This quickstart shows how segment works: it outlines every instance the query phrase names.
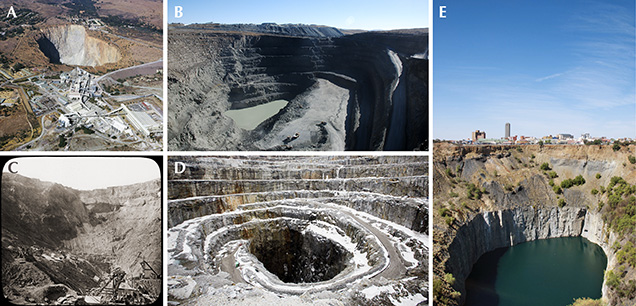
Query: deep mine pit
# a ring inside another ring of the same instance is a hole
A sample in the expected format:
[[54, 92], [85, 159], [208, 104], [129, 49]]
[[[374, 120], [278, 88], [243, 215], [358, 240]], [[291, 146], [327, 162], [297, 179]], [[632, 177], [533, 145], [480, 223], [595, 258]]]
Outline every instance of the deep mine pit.
[[36, 40], [38, 44], [40, 51], [48, 58], [50, 63], [57, 64], [61, 64], [60, 60], [60, 56], [59, 52], [56, 47], [47, 37], [43, 35]]
[[[170, 300], [177, 301], [217, 300], [232, 296], [274, 303], [284, 300], [309, 299], [307, 304], [322, 300], [333, 303], [360, 304], [409, 298], [424, 302], [427, 295], [427, 181], [428, 165], [422, 157], [236, 157], [170, 157], [169, 168], [178, 163], [185, 164], [186, 172], [169, 175], [168, 250], [170, 257], [168, 286]], [[361, 294], [362, 289], [376, 286], [391, 286], [396, 293]], [[227, 286], [229, 281], [237, 286]]]
[[[624, 261], [622, 245], [634, 245], [633, 226], [618, 227], [615, 220], [634, 218], [626, 208], [636, 202], [633, 195], [636, 170], [623, 161], [634, 153], [633, 145], [618, 149], [611, 146], [567, 145], [544, 146], [540, 145], [518, 146], [459, 146], [443, 143], [436, 145], [433, 187], [437, 200], [435, 224], [434, 280], [439, 286], [434, 294], [435, 302], [441, 305], [472, 305], [469, 275], [486, 267], [487, 273], [497, 273], [494, 288], [487, 289], [491, 294], [499, 294], [499, 305], [516, 305], [531, 300], [511, 293], [510, 288], [517, 283], [518, 289], [537, 288], [558, 277], [558, 284], [548, 285], [543, 292], [534, 291], [535, 298], [547, 298], [542, 301], [532, 300], [533, 305], [571, 304], [573, 300], [588, 297], [609, 305], [634, 305], [636, 286], [633, 267]], [[496, 269], [480, 262], [483, 255], [501, 248], [511, 248], [510, 260], [522, 254], [524, 248], [540, 249], [541, 244], [549, 251], [525, 257], [555, 265], [548, 269], [554, 276], [541, 272], [539, 264], [525, 264], [532, 261], [514, 259], [514, 271], [506, 276], [506, 257], [497, 258]], [[584, 263], [584, 267], [569, 268], [572, 272], [563, 269], [568, 265], [558, 263], [558, 258], [576, 263]], [[540, 275], [524, 286], [523, 273], [529, 271]], [[579, 178], [581, 184], [567, 187], [563, 182]], [[568, 286], [591, 289], [578, 294]], [[509, 296], [517, 297], [515, 304], [504, 302]], [[576, 276], [579, 271], [595, 275]], [[563, 241], [577, 241], [569, 247]], [[555, 288], [559, 290], [558, 294], [549, 293]], [[482, 297], [477, 297], [476, 301], [487, 301]], [[557, 254], [554, 260], [545, 258]]]
[[51, 63], [82, 66], [91, 66], [93, 67], [116, 62], [122, 57], [117, 47], [101, 39], [91, 36], [83, 26], [77, 25], [62, 25], [43, 29], [41, 34], [36, 40], [40, 50], [49, 60]]
[[[6, 300], [17, 305], [62, 305], [81, 304], [87, 301], [102, 304], [147, 304], [157, 299], [161, 291], [162, 283], [159, 273], [161, 265], [161, 229], [160, 225], [161, 203], [161, 183], [159, 179], [148, 182], [90, 190], [78, 190], [55, 183], [5, 172], [2, 176], [1, 204], [2, 208], [2, 284]], [[118, 291], [113, 288], [114, 270], [118, 269], [127, 276]]]
[[[285, 32], [273, 32], [271, 28], [259, 26], [249, 31], [240, 25], [178, 26], [170, 26], [168, 46], [170, 69], [168, 83], [171, 107], [178, 108], [181, 112], [171, 114], [169, 120], [169, 146], [175, 150], [371, 150], [427, 150], [428, 134], [427, 114], [428, 108], [428, 57], [428, 34], [426, 29], [373, 32], [344, 35], [335, 28], [293, 25]], [[276, 100], [286, 100], [290, 103], [278, 113], [253, 128], [244, 129], [228, 116], [226, 112], [264, 105]], [[302, 34], [318, 29], [329, 29], [331, 34], [314, 36]], [[205, 132], [211, 130], [221, 131], [213, 134]], [[211, 111], [200, 112], [202, 106]]]
[[259, 233], [250, 241], [249, 250], [262, 262], [265, 267], [282, 281], [286, 283], [312, 283], [330, 280], [343, 270], [351, 257], [350, 253], [340, 245], [325, 238], [308, 233], [304, 234], [298, 231], [282, 228], [277, 231], [264, 231]]

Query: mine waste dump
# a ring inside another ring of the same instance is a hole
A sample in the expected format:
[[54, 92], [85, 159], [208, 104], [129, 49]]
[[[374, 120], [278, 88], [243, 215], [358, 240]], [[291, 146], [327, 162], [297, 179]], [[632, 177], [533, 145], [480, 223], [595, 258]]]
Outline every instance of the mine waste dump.
[[577, 306], [587, 303], [623, 306], [636, 304], [636, 164], [632, 163], [636, 149], [635, 145], [581, 145], [465, 146], [440, 143], [435, 145], [433, 190], [435, 194], [434, 213], [434, 285], [433, 296], [437, 305], [520, 305], [524, 304], [545, 305], [568, 305], [573, 303]]
[[117, 47], [96, 37], [90, 36], [85, 27], [78, 25], [61, 25], [44, 28], [37, 41], [40, 50], [47, 57], [51, 63], [82, 66], [100, 66], [105, 64], [117, 62], [121, 57]]
[[175, 303], [214, 303], [236, 305], [255, 303], [312, 305], [316, 304], [383, 305], [428, 303], [428, 158], [411, 156], [353, 157], [258, 156], [244, 157], [169, 157], [168, 206], [168, 299]]
[[601, 298], [601, 289], [603, 281], [604, 271], [607, 265], [607, 259], [601, 247], [581, 237], [565, 237], [530, 241], [513, 246], [494, 250], [486, 253], [478, 259], [466, 281], [467, 296], [465, 305], [469, 306], [490, 305], [508, 306], [523, 305], [570, 305], [574, 299], [583, 297], [595, 299]]
[[2, 176], [1, 204], [2, 236], [2, 287], [5, 298], [15, 305], [84, 305], [88, 304], [111, 305], [147, 305], [159, 299], [162, 283], [161, 239], [161, 183], [158, 179], [144, 183], [90, 190], [78, 190], [61, 185], [15, 174], [4, 172]]
[[[388, 31], [349, 32], [332, 27], [308, 25], [246, 24], [202, 24], [180, 25], [174, 24], [169, 26], [168, 45], [169, 70], [168, 89], [170, 108], [180, 110], [169, 114], [168, 142], [170, 150], [354, 150], [358, 151], [379, 150], [428, 150], [428, 29], [411, 29]], [[273, 102], [288, 101], [284, 106], [274, 107]], [[266, 111], [256, 110], [262, 106]]]

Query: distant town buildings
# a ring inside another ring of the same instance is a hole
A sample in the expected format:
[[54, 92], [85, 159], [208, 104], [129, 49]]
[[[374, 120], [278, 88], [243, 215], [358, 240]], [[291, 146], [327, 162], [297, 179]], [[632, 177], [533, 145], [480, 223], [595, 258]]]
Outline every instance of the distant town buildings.
[[506, 123], [505, 126], [505, 137], [507, 140], [510, 136], [510, 123]]
[[610, 139], [604, 136], [594, 137], [589, 133], [582, 133], [580, 138], [575, 138], [573, 134], [563, 133], [554, 135], [549, 135], [541, 137], [518, 135], [510, 136], [510, 123], [505, 123], [505, 136], [499, 139], [491, 138], [486, 138], [486, 131], [475, 130], [472, 134], [470, 139], [455, 140], [450, 142], [461, 144], [490, 145], [515, 145], [538, 144], [569, 144], [573, 145], [592, 144], [612, 144], [616, 142], [636, 142], [636, 139], [628, 138]]
[[479, 139], [486, 139], [486, 133], [482, 131], [476, 130], [476, 131], [472, 133], [472, 139], [475, 144]]

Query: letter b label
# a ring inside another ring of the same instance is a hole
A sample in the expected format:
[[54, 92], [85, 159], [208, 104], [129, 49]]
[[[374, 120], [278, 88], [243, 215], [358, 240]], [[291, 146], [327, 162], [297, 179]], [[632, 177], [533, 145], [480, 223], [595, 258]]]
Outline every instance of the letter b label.
[[183, 15], [183, 7], [181, 6], [175, 6], [175, 18], [181, 18]]

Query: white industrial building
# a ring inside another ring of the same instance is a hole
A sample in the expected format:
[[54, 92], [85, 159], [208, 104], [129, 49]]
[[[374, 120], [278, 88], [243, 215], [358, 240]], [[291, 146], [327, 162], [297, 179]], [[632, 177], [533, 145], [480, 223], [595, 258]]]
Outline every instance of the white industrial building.
[[148, 136], [152, 133], [154, 133], [161, 130], [161, 124], [152, 119], [146, 112], [141, 112], [131, 111], [125, 104], [121, 104], [122, 107], [128, 117], [130, 121], [136, 129], [140, 131], [143, 135]]

